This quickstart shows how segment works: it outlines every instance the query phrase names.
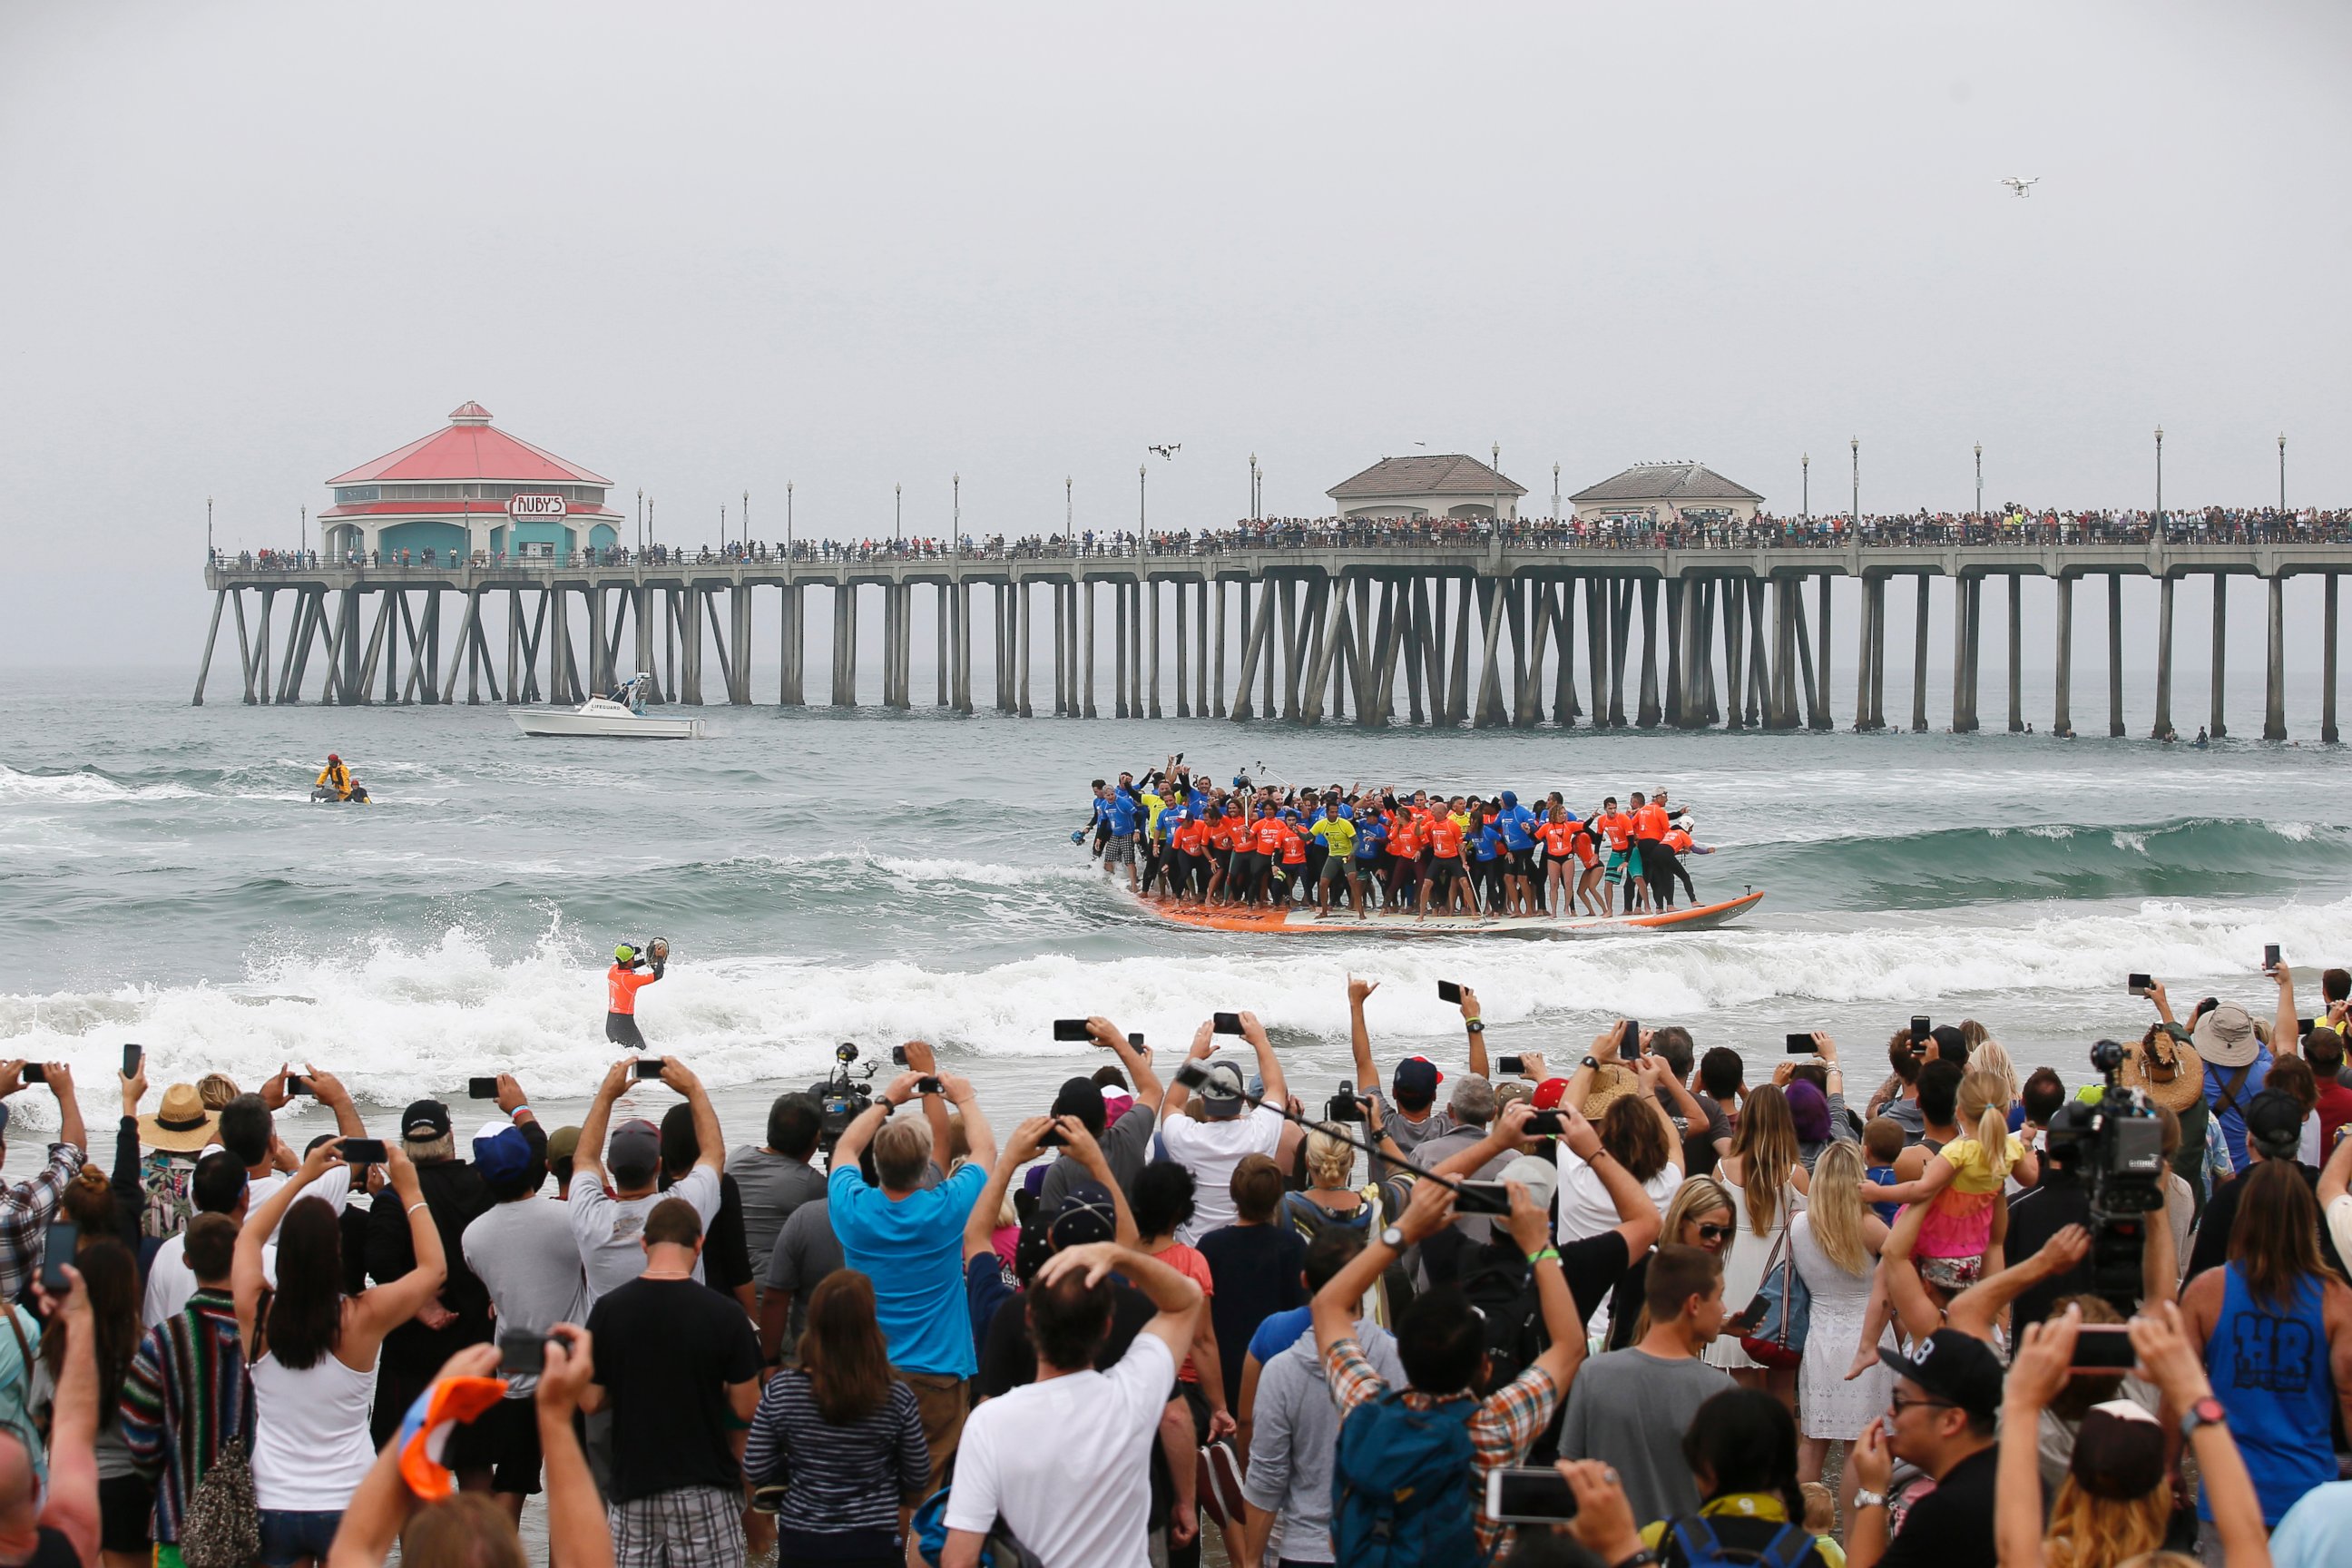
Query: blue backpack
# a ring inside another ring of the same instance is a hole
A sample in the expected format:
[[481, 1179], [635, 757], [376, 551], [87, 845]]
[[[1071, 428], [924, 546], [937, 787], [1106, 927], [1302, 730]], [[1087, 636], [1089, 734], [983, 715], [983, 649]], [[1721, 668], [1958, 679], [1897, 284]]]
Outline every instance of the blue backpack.
[[1686, 1516], [1672, 1521], [1668, 1536], [1676, 1551], [1664, 1553], [1664, 1560], [1675, 1563], [1676, 1568], [1797, 1568], [1813, 1550], [1814, 1538], [1797, 1524], [1784, 1523], [1759, 1548], [1738, 1547], [1725, 1542], [1711, 1521], [1703, 1517]]
[[1391, 1389], [1354, 1408], [1342, 1422], [1334, 1465], [1332, 1530], [1338, 1561], [1353, 1568], [1454, 1568], [1485, 1562], [1473, 1530], [1479, 1493], [1468, 1425], [1481, 1406], [1475, 1399], [1454, 1400], [1423, 1410], [1406, 1405], [1402, 1390]]
[[[926, 1499], [911, 1513], [908, 1531], [921, 1561], [931, 1568], [939, 1568], [948, 1537], [944, 1516], [951, 1488], [941, 1488]], [[980, 1557], [981, 1568], [1041, 1568], [1037, 1559], [1022, 1545], [1000, 1520], [983, 1542]]]

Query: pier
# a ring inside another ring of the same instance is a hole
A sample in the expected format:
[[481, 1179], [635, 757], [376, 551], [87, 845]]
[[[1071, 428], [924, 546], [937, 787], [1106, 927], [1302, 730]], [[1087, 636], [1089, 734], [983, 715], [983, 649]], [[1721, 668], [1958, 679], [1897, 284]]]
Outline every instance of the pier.
[[[2159, 584], [2157, 624], [2128, 630], [2155, 643], [2155, 733], [2172, 729], [2175, 586], [2189, 577], [2214, 579], [2209, 731], [2226, 735], [2222, 652], [2232, 579], [2249, 579], [2269, 632], [2263, 737], [2284, 740], [2285, 580], [2316, 574], [2325, 580], [2322, 624], [2296, 627], [2297, 647], [2320, 644], [2323, 742], [2336, 742], [2338, 578], [2352, 568], [2352, 530], [2279, 520], [2228, 529], [1959, 527], [1923, 540], [1905, 518], [1848, 530], [1790, 523], [1662, 536], [1594, 538], [1543, 524], [1370, 527], [1345, 521], [1149, 538], [917, 546], [759, 545], [695, 552], [601, 551], [421, 564], [297, 554], [261, 560], [214, 556], [205, 573], [215, 600], [194, 700], [204, 703], [224, 637], [233, 637], [238, 697], [247, 703], [472, 703], [576, 702], [646, 669], [665, 702], [806, 705], [809, 595], [830, 595], [829, 704], [857, 706], [860, 614], [880, 614], [882, 707], [909, 710], [916, 595], [933, 601], [937, 708], [974, 712], [975, 641], [985, 627], [988, 705], [1020, 717], [1206, 717], [1360, 726], [1887, 729], [1887, 594], [1916, 594], [1913, 647], [1895, 653], [1911, 699], [1895, 722], [1928, 729], [1929, 600], [1940, 592], [1952, 610], [1950, 729], [1979, 730], [1986, 595], [2006, 596], [2005, 727], [2024, 730], [2021, 603], [2029, 576], [2055, 586], [2053, 731], [2074, 732], [2076, 591], [2088, 584], [2105, 612], [2107, 734], [2124, 735], [2122, 579], [2143, 575]], [[1842, 575], [1861, 584], [1859, 625], [1833, 627], [1830, 583]]]

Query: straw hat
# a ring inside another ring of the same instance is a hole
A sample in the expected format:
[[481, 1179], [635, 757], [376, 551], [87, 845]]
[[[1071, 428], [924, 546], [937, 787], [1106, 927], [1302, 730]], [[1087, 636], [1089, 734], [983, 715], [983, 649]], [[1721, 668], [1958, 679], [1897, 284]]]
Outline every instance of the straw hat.
[[1580, 1110], [1586, 1119], [1596, 1122], [1614, 1101], [1638, 1090], [1639, 1079], [1633, 1071], [1621, 1063], [1608, 1062], [1600, 1065], [1596, 1072], [1593, 1086], [1588, 1092]]
[[2144, 1091], [2152, 1102], [2180, 1114], [2203, 1096], [2204, 1066], [2197, 1048], [2159, 1030], [2151, 1047], [2144, 1047], [2137, 1042], [2126, 1044], [2125, 1058], [2117, 1077], [2122, 1086]]
[[166, 1088], [155, 1115], [142, 1115], [138, 1120], [140, 1140], [151, 1147], [171, 1152], [197, 1152], [213, 1141], [217, 1123], [217, 1115], [206, 1110], [197, 1089], [193, 1084], [178, 1083]]

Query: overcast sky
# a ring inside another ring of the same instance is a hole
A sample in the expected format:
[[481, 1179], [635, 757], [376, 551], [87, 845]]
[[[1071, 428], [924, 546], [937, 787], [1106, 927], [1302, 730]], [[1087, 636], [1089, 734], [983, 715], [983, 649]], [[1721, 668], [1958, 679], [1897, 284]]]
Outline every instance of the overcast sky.
[[[1216, 525], [1241, 513], [1255, 450], [1271, 512], [1319, 513], [1325, 489], [1383, 453], [1500, 447], [1534, 509], [1638, 458], [1697, 457], [1793, 512], [1809, 449], [1816, 510], [1842, 503], [1857, 435], [1866, 510], [1969, 505], [1971, 442], [1985, 443], [1988, 501], [2147, 505], [2160, 422], [2170, 504], [2274, 498], [2278, 433], [2287, 433], [2290, 500], [2352, 503], [2345, 258], [2352, 234], [2352, 12], [2339, 5], [939, 6], [47, 5], [0, 2], [0, 523], [12, 563], [0, 661], [194, 664], [207, 607], [199, 575], [206, 496], [226, 546], [288, 545], [330, 476], [430, 431], [471, 397], [509, 430], [656, 497], [668, 538], [715, 535], [718, 507], [751, 490], [756, 532], [780, 535], [787, 479], [802, 532], [885, 533], [902, 481], [910, 531], [943, 531], [954, 471], [972, 531], [1056, 529], [1069, 474], [1082, 526], [1130, 526], [1145, 444], [1183, 444], [1150, 471], [1154, 523]], [[2040, 175], [2026, 201], [1997, 182]]]

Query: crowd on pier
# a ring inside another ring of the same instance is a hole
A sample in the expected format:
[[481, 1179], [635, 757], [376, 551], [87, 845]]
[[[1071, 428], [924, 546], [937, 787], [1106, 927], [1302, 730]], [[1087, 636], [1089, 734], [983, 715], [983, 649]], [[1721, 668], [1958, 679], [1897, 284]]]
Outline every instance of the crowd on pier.
[[[856, 1051], [730, 1142], [698, 1076], [677, 1055], [616, 1060], [577, 1126], [544, 1128], [514, 1076], [476, 1080], [470, 1100], [419, 1100], [375, 1130], [331, 1071], [287, 1068], [249, 1091], [216, 1074], [150, 1096], [143, 1057], [127, 1054], [111, 1150], [93, 1145], [67, 1064], [0, 1063], [0, 1096], [51, 1095], [59, 1124], [37, 1171], [0, 1195], [0, 1563], [211, 1564], [519, 1564], [525, 1500], [541, 1496], [552, 1563], [1192, 1565], [1213, 1540], [1227, 1563], [1963, 1565], [2313, 1565], [2338, 1561], [2352, 1513], [2338, 1415], [2352, 1411], [2352, 1154], [2346, 971], [2325, 970], [2311, 1016], [2299, 1016], [2295, 970], [2273, 957], [2267, 973], [2179, 1012], [2152, 975], [2080, 1087], [2020, 1065], [1986, 1026], [1915, 1018], [1866, 1048], [1795, 1036], [1768, 1071], [1706, 1021], [1613, 1021], [1590, 1042], [1489, 1037], [1476, 992], [1458, 987], [1457, 1048], [1378, 1052], [1379, 981], [1347, 980], [1352, 1068], [1338, 1084], [1303, 1083], [1252, 1014], [1219, 1014], [1172, 1051], [1096, 1016], [1055, 1024], [1079, 1068], [1050, 1101], [992, 1107], [919, 1040], [856, 1076]], [[610, 973], [614, 1029], [634, 1040], [659, 975], [624, 949]], [[338, 1129], [297, 1150], [276, 1119], [304, 1097]], [[634, 1093], [656, 1077], [669, 1110], [641, 1118]]]
[[[2301, 544], [2352, 542], [2352, 510], [2215, 508], [2151, 510], [2007, 508], [1997, 513], [1917, 513], [1888, 515], [1734, 518], [1706, 511], [1643, 510], [1600, 518], [1395, 518], [1245, 519], [1220, 530], [1075, 530], [1062, 534], [1001, 534], [734, 542], [690, 548], [661, 544], [541, 553], [350, 551], [329, 565], [373, 568], [559, 565], [888, 563], [900, 561], [1213, 556], [1244, 551], [1404, 548], [1511, 549], [1746, 551], [1772, 548], [2121, 545], [2226, 543]], [[249, 571], [315, 572], [322, 563], [318, 550], [213, 551], [210, 564]]]

